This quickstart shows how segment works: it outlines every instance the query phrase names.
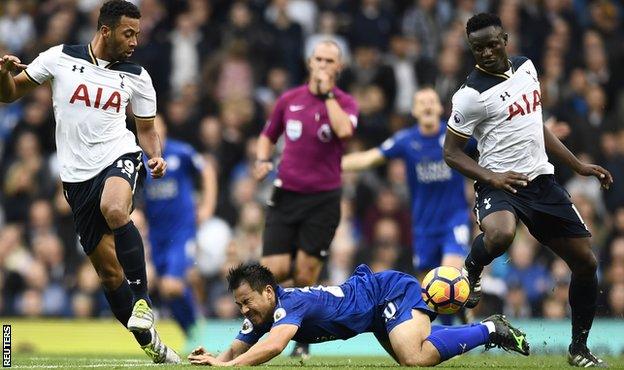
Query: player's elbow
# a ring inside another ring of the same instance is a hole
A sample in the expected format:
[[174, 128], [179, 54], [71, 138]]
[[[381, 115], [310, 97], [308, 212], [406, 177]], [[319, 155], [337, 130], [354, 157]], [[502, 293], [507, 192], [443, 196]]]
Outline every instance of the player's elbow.
[[443, 153], [444, 159], [447, 165], [451, 167], [454, 165], [456, 156], [456, 150], [453, 148], [446, 145], [444, 147]]

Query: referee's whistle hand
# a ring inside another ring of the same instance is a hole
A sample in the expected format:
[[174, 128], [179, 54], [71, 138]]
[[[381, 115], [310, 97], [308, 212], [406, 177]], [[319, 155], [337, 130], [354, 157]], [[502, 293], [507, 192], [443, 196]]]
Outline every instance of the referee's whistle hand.
[[161, 157], [156, 157], [149, 159], [147, 164], [150, 169], [150, 174], [152, 178], [157, 179], [155, 178], [160, 178], [164, 176], [166, 172], [167, 164], [165, 160]]

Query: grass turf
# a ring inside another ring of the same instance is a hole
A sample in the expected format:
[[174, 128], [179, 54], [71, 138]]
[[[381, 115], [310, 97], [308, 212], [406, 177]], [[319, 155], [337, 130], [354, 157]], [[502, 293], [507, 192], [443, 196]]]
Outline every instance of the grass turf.
[[[91, 369], [154, 368], [162, 369], [197, 368], [187, 363], [183, 365], [154, 365], [146, 357], [130, 356], [114, 356], [101, 353], [100, 354], [50, 355], [14, 354], [12, 366], [16, 368], [43, 369], [47, 368], [66, 369]], [[516, 355], [477, 355], [460, 356], [435, 367], [445, 369], [449, 368], [476, 369], [490, 368], [495, 369], [561, 368], [572, 368], [568, 366], [564, 357], [560, 355], [539, 355], [527, 357]], [[313, 357], [301, 363], [296, 360], [285, 357], [280, 357], [260, 367], [272, 369], [330, 369], [368, 368], [372, 369], [393, 367], [397, 366], [390, 358], [378, 357]], [[624, 368], [624, 357], [606, 357], [611, 368]]]

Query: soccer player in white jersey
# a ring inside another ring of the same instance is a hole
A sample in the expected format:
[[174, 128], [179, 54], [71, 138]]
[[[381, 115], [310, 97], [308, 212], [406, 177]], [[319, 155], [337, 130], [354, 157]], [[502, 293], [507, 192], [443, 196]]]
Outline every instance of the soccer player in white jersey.
[[[475, 180], [476, 202], [475, 211], [482, 233], [475, 238], [470, 252], [465, 261], [465, 270], [471, 286], [471, 294], [466, 305], [469, 309], [477, 305], [481, 296], [480, 277], [483, 267], [505, 252], [513, 241], [518, 220], [522, 220], [533, 236], [560, 256], [568, 265], [572, 272], [569, 299], [572, 310], [572, 342], [569, 348], [568, 362], [574, 366], [605, 366], [604, 362], [589, 351], [586, 343], [595, 313], [597, 293], [596, 259], [591, 249], [590, 234], [565, 189], [554, 180], [554, 166], [548, 162], [547, 152], [565, 163], [578, 174], [597, 177], [606, 189], [613, 182], [611, 174], [602, 167], [579, 161], [543, 124], [539, 82], [534, 64], [527, 57], [508, 57], [506, 50], [508, 35], [503, 31], [500, 19], [496, 15], [483, 13], [469, 19], [466, 28], [469, 45], [477, 63], [464, 84], [453, 96], [453, 107], [444, 146], [446, 163], [466, 176]], [[478, 141], [479, 159], [477, 163], [462, 151], [470, 135]]]
[[[131, 331], [148, 356], [155, 362], [180, 363], [179, 356], [161, 342], [154, 328], [154, 319], [148, 294], [143, 244], [139, 232], [130, 219], [139, 176], [145, 176], [142, 166], [142, 147], [149, 159], [147, 163], [152, 178], [161, 178], [166, 170], [166, 163], [162, 157], [160, 140], [153, 126], [156, 112], [156, 97], [149, 74], [141, 67], [127, 61], [137, 44], [141, 16], [138, 8], [131, 3], [121, 0], [110, 0], [100, 8], [97, 31], [89, 45], [57, 45], [42, 53], [28, 66], [22, 65], [17, 57], [5, 54], [0, 61], [0, 102], [13, 102], [46, 82], [51, 85], [56, 125], [56, 143], [64, 194], [72, 209], [75, 224], [82, 246], [95, 268], [104, 287], [106, 297], [116, 318]], [[135, 117], [140, 148], [136, 143], [134, 134], [126, 129], [126, 107], [130, 103]], [[12, 72], [25, 69], [14, 78]]]

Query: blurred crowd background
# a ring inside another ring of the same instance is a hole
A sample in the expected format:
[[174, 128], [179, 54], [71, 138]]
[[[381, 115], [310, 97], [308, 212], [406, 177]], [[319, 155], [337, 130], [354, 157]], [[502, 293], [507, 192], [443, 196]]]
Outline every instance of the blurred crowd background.
[[[609, 191], [602, 191], [596, 179], [579, 177], [556, 162], [557, 178], [565, 185], [593, 236], [593, 247], [600, 260], [599, 316], [624, 317], [624, 67], [623, 6], [619, 1], [587, 0], [245, 0], [134, 0], [142, 11], [140, 44], [132, 58], [150, 72], [157, 92], [159, 111], [166, 119], [170, 136], [190, 143], [205, 157], [218, 174], [218, 201], [213, 217], [199, 226], [195, 278], [198, 305], [206, 317], [238, 318], [237, 308], [228, 294], [222, 277], [231, 265], [259, 259], [262, 247], [263, 213], [270, 180], [258, 184], [249, 176], [257, 137], [277, 97], [287, 89], [305, 82], [307, 57], [316, 41], [330, 37], [342, 47], [346, 63], [338, 85], [356, 97], [361, 111], [357, 133], [348, 145], [349, 151], [366, 149], [380, 144], [387, 136], [415, 122], [410, 116], [413, 92], [424, 86], [434, 86], [449, 114], [451, 97], [475, 64], [465, 43], [465, 22], [475, 12], [491, 11], [499, 15], [509, 36], [508, 54], [530, 56], [540, 73], [544, 118], [550, 128], [578, 157], [601, 164], [612, 172], [615, 182]], [[0, 104], [0, 315], [91, 317], [110, 315], [97, 279], [75, 236], [70, 209], [61, 192], [54, 142], [54, 120], [49, 88], [42, 88], [14, 105]], [[341, 283], [358, 263], [367, 263], [375, 270], [391, 269], [413, 272], [409, 203], [402, 161], [390, 161], [386, 166], [359, 174], [344, 173], [342, 217], [322, 279], [325, 284]], [[570, 276], [567, 266], [520, 227], [509, 253], [487, 268], [483, 283], [484, 297], [478, 313], [503, 312], [512, 317], [564, 318], [569, 315], [567, 293]], [[15, 54], [27, 63], [54, 44], [89, 43], [95, 29], [100, 0], [4, 0], [0, 2], [0, 54]], [[146, 237], [150, 233], [139, 207], [133, 217]], [[472, 205], [472, 183], [466, 181], [466, 192]]]

